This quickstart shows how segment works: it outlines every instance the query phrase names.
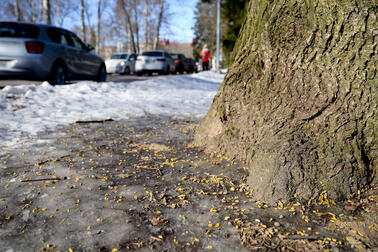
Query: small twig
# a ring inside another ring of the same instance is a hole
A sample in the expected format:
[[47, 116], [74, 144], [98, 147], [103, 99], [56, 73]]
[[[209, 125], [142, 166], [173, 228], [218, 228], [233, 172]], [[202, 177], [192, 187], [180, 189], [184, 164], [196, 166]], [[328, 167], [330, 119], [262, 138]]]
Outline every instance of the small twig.
[[99, 120], [95, 120], [81, 121], [81, 120], [74, 122], [78, 124], [82, 124], [97, 123], [101, 123], [114, 121], [114, 120], [110, 118], [110, 119]]
[[288, 236], [282, 237], [285, 239], [299, 240], [301, 239], [314, 240], [318, 240], [321, 238], [317, 236], [306, 236], [294, 235], [292, 236]]
[[152, 236], [151, 235], [151, 239], [158, 241], [160, 241], [161, 243], [162, 239]]
[[50, 158], [45, 160], [38, 163], [38, 165], [42, 165], [44, 164], [53, 161], [51, 162], [56, 162], [61, 160], [62, 159], [71, 156], [69, 155], [65, 155], [60, 157], [59, 157], [56, 159], [50, 159]]
[[58, 180], [62, 180], [59, 178], [43, 178], [39, 179], [31, 179], [21, 180], [21, 182], [32, 182], [45, 181], [49, 181], [53, 180], [51, 181]]
[[142, 166], [134, 166], [137, 168], [141, 169], [154, 170], [158, 171], [161, 176], [163, 175], [161, 171], [160, 170], [160, 169], [152, 167]]

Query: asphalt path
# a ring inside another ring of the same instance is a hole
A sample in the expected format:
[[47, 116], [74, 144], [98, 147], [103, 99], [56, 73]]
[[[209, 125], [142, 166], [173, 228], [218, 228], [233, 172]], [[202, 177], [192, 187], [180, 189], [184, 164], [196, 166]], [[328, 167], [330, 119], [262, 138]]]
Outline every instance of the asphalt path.
[[[151, 78], [155, 78], [159, 76], [160, 75], [154, 75], [156, 74], [150, 76], [146, 75], [141, 76], [131, 75], [130, 75], [109, 74], [107, 77], [107, 81], [112, 82], [121, 82], [130, 83], [130, 82], [143, 80]], [[44, 82], [43, 81], [29, 80], [25, 80], [11, 79], [1, 80], [0, 78], [0, 89], [4, 88], [6, 86], [30, 85], [40, 85]], [[77, 83], [77, 81], [71, 81], [66, 84], [67, 85]]]

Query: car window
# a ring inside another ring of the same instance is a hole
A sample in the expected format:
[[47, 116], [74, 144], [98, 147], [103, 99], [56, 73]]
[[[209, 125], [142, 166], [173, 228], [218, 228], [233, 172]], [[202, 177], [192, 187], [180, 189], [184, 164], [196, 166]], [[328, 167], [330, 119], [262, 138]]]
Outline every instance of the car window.
[[0, 25], [0, 37], [12, 37], [33, 38], [39, 38], [40, 28], [34, 25], [28, 24], [11, 23], [5, 22], [1, 22]]
[[144, 52], [143, 51], [142, 56], [152, 56], [159, 57], [164, 56], [162, 52], [154, 51], [147, 51], [149, 52]]
[[120, 58], [121, 59], [127, 59], [128, 54], [122, 54]]
[[175, 60], [176, 59], [178, 59], [178, 55], [176, 54], [169, 54], [171, 58]]
[[111, 54], [110, 59], [120, 59], [121, 55], [115, 54], [117, 55], [112, 55]]
[[60, 29], [54, 28], [50, 28], [46, 30], [48, 35], [51, 40], [52, 41], [56, 43], [67, 45], [69, 44], [67, 38], [65, 34], [65, 32]]
[[74, 47], [82, 49], [87, 49], [87, 48], [83, 42], [73, 33], [70, 33], [70, 38], [71, 38], [74, 45]]

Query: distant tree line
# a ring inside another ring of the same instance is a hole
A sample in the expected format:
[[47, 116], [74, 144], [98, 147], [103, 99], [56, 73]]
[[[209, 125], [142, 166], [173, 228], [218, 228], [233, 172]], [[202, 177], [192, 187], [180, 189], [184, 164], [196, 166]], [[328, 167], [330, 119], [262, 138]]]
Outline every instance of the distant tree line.
[[[223, 65], [226, 66], [230, 63], [234, 46], [240, 30], [244, 22], [246, 16], [249, 0], [221, 0], [221, 41]], [[199, 59], [200, 52], [204, 44], [206, 43], [212, 55], [214, 56], [216, 49], [216, 21], [217, 7], [216, 9], [217, 0], [202, 0], [197, 3], [195, 13], [195, 19], [194, 32], [195, 36], [193, 42], [193, 54], [195, 59]]]
[[142, 45], [145, 50], [158, 48], [160, 31], [164, 25], [168, 25], [169, 9], [168, 3], [164, 0], [0, 0], [0, 20], [21, 21], [36, 23], [52, 24], [62, 27], [66, 27], [70, 24], [75, 24], [75, 27], [68, 27], [82, 37], [84, 41], [95, 46], [97, 53], [107, 41], [113, 43], [127, 41], [125, 50], [136, 52], [140, 52]]

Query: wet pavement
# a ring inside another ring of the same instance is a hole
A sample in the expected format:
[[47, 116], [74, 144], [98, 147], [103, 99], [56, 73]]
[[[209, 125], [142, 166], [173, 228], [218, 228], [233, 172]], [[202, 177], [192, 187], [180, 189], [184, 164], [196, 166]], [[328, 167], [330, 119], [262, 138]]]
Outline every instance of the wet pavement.
[[371, 251], [377, 248], [377, 234], [375, 190], [362, 196], [355, 202], [335, 203], [328, 199], [326, 194], [314, 202], [268, 205], [263, 202], [255, 201], [245, 182], [248, 173], [246, 165], [216, 153], [206, 154], [192, 145], [194, 131], [198, 124], [197, 120], [153, 116], [120, 121], [103, 121], [81, 122], [59, 127], [54, 131], [32, 137], [19, 145], [0, 149], [0, 251], [120, 251], [129, 250], [152, 251], [240, 251], [263, 250], [294, 251], [315, 251], [328, 249], [332, 251], [348, 251], [352, 250]]

